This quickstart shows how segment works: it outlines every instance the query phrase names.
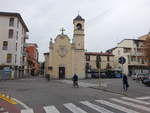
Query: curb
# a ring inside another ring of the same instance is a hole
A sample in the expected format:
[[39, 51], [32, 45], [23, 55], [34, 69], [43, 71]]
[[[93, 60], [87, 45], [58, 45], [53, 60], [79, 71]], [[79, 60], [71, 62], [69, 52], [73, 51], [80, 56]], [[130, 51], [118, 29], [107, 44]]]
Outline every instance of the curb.
[[103, 91], [112, 93], [121, 95], [125, 96], [130, 97], [130, 96], [124, 93], [117, 92], [110, 90], [107, 89], [103, 87], [104, 88], [92, 87], [88, 87], [90, 88], [98, 90], [102, 90]]

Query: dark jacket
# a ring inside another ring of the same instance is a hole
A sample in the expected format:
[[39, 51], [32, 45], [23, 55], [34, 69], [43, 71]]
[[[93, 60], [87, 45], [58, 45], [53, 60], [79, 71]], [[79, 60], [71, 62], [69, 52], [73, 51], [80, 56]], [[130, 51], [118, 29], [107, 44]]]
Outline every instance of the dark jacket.
[[123, 75], [123, 84], [128, 84], [128, 81], [127, 76]]
[[72, 79], [74, 81], [78, 81], [78, 77], [75, 73]]

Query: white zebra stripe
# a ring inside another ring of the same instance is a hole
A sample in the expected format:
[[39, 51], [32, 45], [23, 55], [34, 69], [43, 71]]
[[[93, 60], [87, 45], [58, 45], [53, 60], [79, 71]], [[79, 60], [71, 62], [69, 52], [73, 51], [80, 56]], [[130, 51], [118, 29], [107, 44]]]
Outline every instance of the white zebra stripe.
[[138, 100], [131, 98], [125, 97], [121, 97], [122, 99], [131, 101], [136, 102], [141, 104], [150, 105], [150, 103], [144, 101]]
[[93, 104], [87, 101], [83, 101], [79, 102], [81, 103], [99, 112], [104, 113], [113, 113], [113, 112], [108, 110], [103, 107], [101, 107], [95, 104]]
[[21, 110], [21, 113], [34, 113], [32, 109], [23, 109], [25, 110]]
[[64, 106], [72, 112], [75, 113], [88, 113], [75, 105], [71, 103], [67, 103], [62, 105], [64, 105]]
[[113, 108], [124, 112], [127, 113], [140, 113], [135, 111], [124, 107], [110, 102], [102, 100], [97, 100], [95, 101], [99, 103]]
[[46, 113], [60, 113], [55, 106], [45, 106], [44, 109]]
[[123, 104], [134, 107], [135, 108], [136, 108], [147, 111], [149, 112], [150, 110], [150, 108], [140, 105], [129, 102], [123, 101], [118, 99], [112, 98], [110, 100]]
[[139, 97], [135, 99], [143, 100], [150, 99], [150, 96], [146, 96], [144, 97]]

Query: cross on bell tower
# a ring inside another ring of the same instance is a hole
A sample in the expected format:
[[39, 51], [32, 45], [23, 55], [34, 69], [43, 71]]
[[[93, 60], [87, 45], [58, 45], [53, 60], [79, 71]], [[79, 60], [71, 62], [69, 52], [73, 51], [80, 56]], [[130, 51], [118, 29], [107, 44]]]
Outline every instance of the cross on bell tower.
[[60, 29], [62, 36], [64, 33], [65, 29], [63, 27]]

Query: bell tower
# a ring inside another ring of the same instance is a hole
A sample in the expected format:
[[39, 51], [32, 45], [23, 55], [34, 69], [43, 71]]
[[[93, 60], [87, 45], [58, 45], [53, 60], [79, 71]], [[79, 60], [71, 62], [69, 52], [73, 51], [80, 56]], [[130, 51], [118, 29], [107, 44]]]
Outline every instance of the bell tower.
[[84, 51], [84, 24], [85, 20], [79, 15], [73, 20], [74, 28], [73, 42], [75, 45], [75, 49], [81, 49], [82, 50], [83, 49]]
[[73, 71], [73, 75], [75, 72], [79, 77], [80, 78], [85, 78], [85, 55], [84, 40], [84, 35], [85, 37], [84, 30], [84, 24], [85, 20], [79, 15], [74, 19], [73, 20], [74, 27], [73, 42], [73, 46], [74, 48], [73, 53], [72, 57], [73, 55], [73, 63], [72, 67]]

